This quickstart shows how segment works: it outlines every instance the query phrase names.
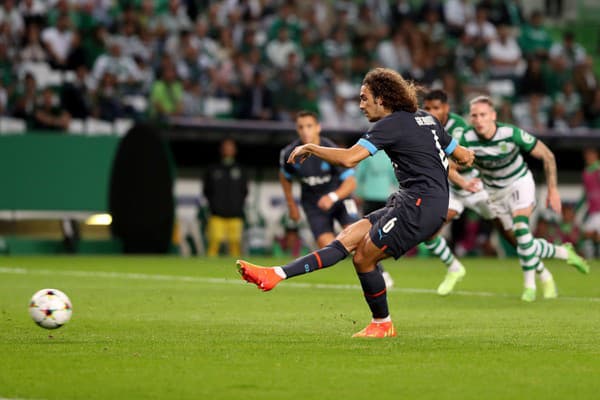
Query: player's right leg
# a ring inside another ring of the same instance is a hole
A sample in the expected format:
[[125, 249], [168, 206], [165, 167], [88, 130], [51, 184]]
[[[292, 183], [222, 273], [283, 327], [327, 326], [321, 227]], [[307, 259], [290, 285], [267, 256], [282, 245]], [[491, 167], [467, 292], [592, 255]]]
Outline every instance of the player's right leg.
[[208, 245], [207, 256], [217, 256], [219, 252], [219, 248], [221, 244], [225, 239], [226, 236], [225, 231], [225, 227], [224, 218], [214, 215], [209, 218], [207, 229], [208, 241]]
[[299, 258], [283, 266], [271, 267], [261, 267], [242, 260], [237, 261], [238, 269], [243, 279], [250, 283], [256, 284], [258, 288], [264, 291], [272, 290], [281, 280], [308, 273], [331, 266], [347, 257], [350, 252], [355, 250], [359, 243], [369, 230], [372, 224], [366, 219], [362, 219], [344, 229], [333, 242], [321, 249], [315, 251], [305, 256]]

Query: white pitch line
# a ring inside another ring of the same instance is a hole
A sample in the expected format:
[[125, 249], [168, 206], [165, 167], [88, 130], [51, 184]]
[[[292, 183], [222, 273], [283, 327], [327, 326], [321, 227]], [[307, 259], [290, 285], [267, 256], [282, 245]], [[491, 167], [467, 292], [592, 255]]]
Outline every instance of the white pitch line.
[[[246, 282], [236, 279], [214, 278], [157, 274], [133, 273], [128, 273], [101, 271], [56, 270], [34, 269], [29, 269], [13, 267], [0, 267], [0, 274], [20, 274], [55, 275], [77, 277], [100, 278], [163, 281], [224, 284], [231, 284], [236, 285], [245, 284]], [[308, 283], [286, 282], [285, 286], [297, 288], [305, 288], [333, 290], [361, 290], [360, 285], [352, 284], [340, 284]], [[462, 291], [453, 291], [451, 295], [482, 297], [514, 297], [514, 294], [472, 291]], [[394, 292], [417, 294], [436, 294], [436, 290], [419, 288], [403, 288], [395, 287], [390, 290]], [[600, 302], [600, 297], [575, 297], [565, 296], [558, 299], [567, 300], [593, 302]]]

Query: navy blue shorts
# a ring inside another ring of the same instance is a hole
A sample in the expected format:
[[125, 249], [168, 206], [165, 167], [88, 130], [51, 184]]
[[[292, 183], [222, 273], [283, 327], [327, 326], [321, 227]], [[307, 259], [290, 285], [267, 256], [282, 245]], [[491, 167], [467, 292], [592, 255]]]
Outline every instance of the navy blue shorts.
[[448, 197], [420, 197], [413, 193], [403, 193], [395, 192], [388, 200], [385, 207], [375, 211], [365, 216], [371, 223], [370, 237], [373, 243], [379, 248], [396, 259], [421, 242], [428, 239], [439, 230], [445, 220], [448, 208]]
[[307, 205], [303, 203], [303, 208], [305, 213], [311, 230], [316, 240], [322, 233], [334, 233], [334, 221], [337, 221], [342, 227], [353, 223], [360, 219], [358, 213], [356, 204], [353, 199], [345, 199], [336, 202], [330, 210], [324, 211], [314, 204]]

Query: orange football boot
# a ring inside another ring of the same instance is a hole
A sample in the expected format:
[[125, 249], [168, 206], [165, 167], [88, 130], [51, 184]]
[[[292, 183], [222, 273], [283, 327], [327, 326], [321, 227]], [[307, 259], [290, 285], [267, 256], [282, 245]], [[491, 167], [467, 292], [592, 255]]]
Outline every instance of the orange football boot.
[[388, 322], [381, 322], [379, 323], [375, 322], [371, 322], [367, 327], [353, 335], [352, 337], [378, 338], [391, 337], [396, 337], [396, 331], [392, 322], [390, 321]]
[[276, 273], [274, 267], [261, 267], [242, 260], [237, 260], [236, 263], [239, 272], [245, 281], [256, 284], [259, 289], [263, 291], [268, 291], [272, 289], [283, 279]]

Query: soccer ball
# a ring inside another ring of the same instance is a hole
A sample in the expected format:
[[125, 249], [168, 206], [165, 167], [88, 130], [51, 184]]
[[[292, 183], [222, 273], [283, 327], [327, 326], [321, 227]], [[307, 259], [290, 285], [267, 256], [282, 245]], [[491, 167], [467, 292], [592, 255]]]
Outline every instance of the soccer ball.
[[40, 326], [47, 329], [56, 329], [62, 326], [68, 322], [72, 315], [72, 307], [70, 299], [62, 291], [55, 289], [42, 289], [34, 294], [31, 299], [29, 305], [29, 312], [33, 320]]

